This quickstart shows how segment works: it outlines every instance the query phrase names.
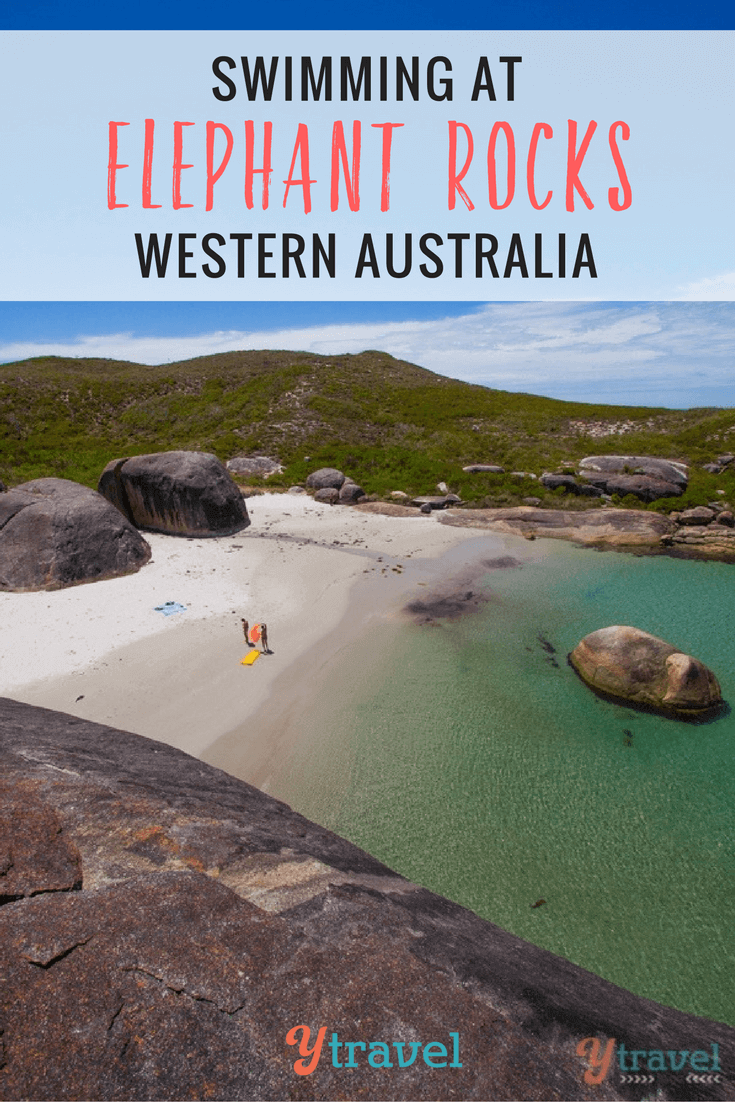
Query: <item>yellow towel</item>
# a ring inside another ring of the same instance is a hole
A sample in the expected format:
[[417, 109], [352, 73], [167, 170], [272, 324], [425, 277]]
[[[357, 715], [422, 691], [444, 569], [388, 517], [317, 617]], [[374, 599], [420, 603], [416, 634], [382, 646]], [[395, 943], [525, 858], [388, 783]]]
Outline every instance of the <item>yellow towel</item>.
[[260, 651], [253, 649], [246, 655], [241, 659], [241, 665], [253, 665], [260, 655]]

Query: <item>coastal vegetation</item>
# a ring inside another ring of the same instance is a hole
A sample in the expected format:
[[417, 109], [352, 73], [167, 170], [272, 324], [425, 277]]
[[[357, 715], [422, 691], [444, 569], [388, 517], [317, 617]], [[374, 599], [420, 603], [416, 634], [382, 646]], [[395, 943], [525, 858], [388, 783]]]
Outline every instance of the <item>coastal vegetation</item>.
[[[691, 465], [689, 485], [683, 497], [655, 501], [656, 510], [679, 509], [708, 502], [718, 489], [735, 498], [735, 473], [730, 468], [717, 476], [701, 468], [720, 454], [735, 450], [735, 410], [706, 408], [686, 410], [575, 403], [503, 391], [446, 378], [378, 351], [332, 356], [283, 351], [227, 352], [156, 367], [108, 359], [41, 357], [0, 366], [0, 478], [8, 487], [48, 474], [95, 486], [105, 464], [118, 456], [172, 449], [205, 450], [225, 460], [237, 455], [263, 454], [278, 458], [285, 470], [262, 484], [275, 489], [303, 482], [311, 469], [330, 465], [349, 472], [369, 494], [382, 496], [399, 489], [411, 495], [431, 491], [440, 479], [468, 503], [480, 506], [516, 504], [529, 494], [555, 506], [564, 490], [547, 491], [535, 479], [513, 477], [511, 472], [571, 471], [586, 454], [642, 454], [683, 461]], [[504, 466], [506, 474], [468, 473], [461, 469], [476, 462]], [[595, 499], [564, 497], [564, 508], [595, 508]], [[647, 508], [636, 497], [622, 498], [624, 506]]]

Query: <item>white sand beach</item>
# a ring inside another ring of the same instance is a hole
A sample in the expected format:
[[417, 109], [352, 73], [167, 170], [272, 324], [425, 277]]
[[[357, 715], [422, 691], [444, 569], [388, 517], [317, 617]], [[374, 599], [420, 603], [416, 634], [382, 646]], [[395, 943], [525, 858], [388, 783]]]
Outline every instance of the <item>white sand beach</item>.
[[[226, 733], [243, 729], [260, 708], [295, 708], [305, 688], [313, 688], [338, 653], [376, 617], [394, 614], [409, 594], [436, 584], [436, 562], [467, 558], [462, 549], [500, 554], [523, 541], [439, 524], [434, 516], [377, 514], [362, 509], [318, 504], [305, 495], [265, 494], [247, 499], [252, 525], [236, 536], [213, 539], [189, 539], [146, 533], [153, 551], [152, 561], [135, 575], [49, 592], [0, 594], [0, 694], [142, 734], [200, 756]], [[266, 622], [272, 654], [261, 656], [251, 668], [240, 664], [246, 649], [240, 619]], [[154, 609], [166, 601], [179, 602], [186, 610], [167, 617]]]

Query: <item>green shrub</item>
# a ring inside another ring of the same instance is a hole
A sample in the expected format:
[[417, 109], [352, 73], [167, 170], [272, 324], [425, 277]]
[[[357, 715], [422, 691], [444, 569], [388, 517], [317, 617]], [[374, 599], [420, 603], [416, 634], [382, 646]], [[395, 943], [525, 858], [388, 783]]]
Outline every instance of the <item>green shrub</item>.
[[0, 366], [0, 477], [8, 485], [52, 473], [94, 485], [106, 461], [123, 455], [178, 448], [212, 451], [224, 460], [235, 454], [268, 453], [286, 465], [280, 484], [300, 483], [316, 466], [337, 465], [370, 492], [384, 495], [397, 488], [410, 494], [433, 493], [441, 480], [466, 501], [516, 503], [524, 496], [540, 496], [545, 504], [576, 508], [599, 506], [599, 500], [565, 495], [563, 489], [549, 495], [534, 480], [462, 471], [470, 463], [491, 462], [512, 470], [559, 469], [589, 453], [610, 454], [623, 450], [620, 437], [592, 438], [579, 431], [581, 422], [629, 420], [638, 427], [625, 437], [625, 452], [681, 459], [692, 464], [690, 484], [685, 496], [651, 504], [655, 510], [677, 509], [717, 499], [716, 489], [725, 489], [724, 500], [735, 501], [735, 471], [710, 476], [700, 465], [735, 447], [735, 416], [732, 411], [706, 409], [679, 411], [572, 403], [475, 386], [442, 377], [377, 351], [334, 357], [271, 351], [229, 353], [155, 367], [107, 360], [46, 357]]

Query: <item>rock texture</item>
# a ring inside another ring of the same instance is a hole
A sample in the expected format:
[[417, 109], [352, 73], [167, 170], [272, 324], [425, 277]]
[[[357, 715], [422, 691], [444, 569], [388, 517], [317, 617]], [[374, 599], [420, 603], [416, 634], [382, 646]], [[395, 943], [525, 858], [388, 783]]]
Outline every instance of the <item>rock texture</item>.
[[256, 476], [268, 479], [272, 474], [283, 472], [283, 467], [277, 460], [263, 456], [238, 456], [227, 461], [226, 466], [227, 470], [242, 477]]
[[345, 475], [339, 470], [332, 468], [322, 468], [313, 472], [307, 477], [306, 482], [307, 488], [315, 490], [333, 488], [340, 490], [346, 479]]
[[323, 503], [334, 505], [339, 501], [340, 495], [340, 491], [334, 487], [326, 487], [317, 490], [314, 495], [314, 500]]
[[540, 482], [546, 489], [555, 490], [561, 488], [566, 492], [581, 496], [588, 496], [593, 497], [602, 495], [603, 490], [597, 486], [587, 483], [580, 483], [573, 475], [557, 474], [545, 472], [540, 476]]
[[339, 502], [342, 504], [354, 504], [366, 496], [364, 489], [349, 478], [343, 483], [339, 493]]
[[603, 456], [590, 456], [581, 460], [579, 464], [580, 471], [621, 474], [626, 472], [645, 475], [686, 487], [688, 480], [688, 466], [680, 462], [661, 459], [656, 457], [621, 455], [605, 455]]
[[664, 497], [680, 496], [688, 485], [688, 469], [685, 464], [653, 457], [608, 455], [585, 457], [579, 464], [580, 476], [606, 493], [623, 495], [632, 494], [648, 502]]
[[140, 534], [103, 496], [87, 487], [65, 479], [45, 478], [25, 483], [0, 495], [0, 590], [23, 591], [61, 588], [80, 583], [115, 577], [135, 572], [148, 562], [151, 556], [150, 547]]
[[716, 511], [705, 506], [698, 506], [683, 511], [679, 514], [678, 523], [682, 525], [708, 525], [716, 518]]
[[461, 504], [461, 500], [458, 495], [449, 493], [438, 496], [434, 495], [429, 495], [419, 496], [411, 499], [411, 504], [416, 507], [422, 509], [426, 506], [429, 511], [436, 510], [442, 510], [453, 505], [457, 505]]
[[703, 469], [711, 473], [717, 474], [721, 473], [728, 468], [731, 468], [735, 462], [735, 455], [730, 453], [718, 456], [716, 462], [709, 463], [704, 465]]
[[638, 705], [685, 717], [696, 717], [714, 713], [723, 703], [719, 684], [714, 674], [699, 661], [649, 633], [627, 626], [611, 626], [593, 632], [580, 641], [569, 656], [570, 664], [585, 682], [598, 692]]
[[114, 460], [105, 467], [99, 482], [99, 491], [137, 527], [165, 533], [193, 537], [209, 537], [233, 534], [248, 526], [250, 522], [242, 494], [223, 465], [214, 455], [187, 451], [172, 451]]
[[536, 508], [531, 506], [516, 507], [443, 512], [439, 518], [442, 523], [466, 527], [483, 528], [531, 537], [545, 537], [565, 539], [592, 546], [631, 547], [661, 547], [664, 539], [673, 536], [677, 525], [663, 515], [646, 511], [608, 508], [584, 510], [564, 510]]
[[[520, 939], [398, 876], [365, 853], [253, 788], [162, 743], [0, 698], [0, 793], [5, 811], [2, 863], [8, 886], [0, 912], [0, 1096], [4, 1099], [437, 1099], [640, 1099], [642, 1087], [624, 1082], [614, 1068], [600, 1086], [588, 1086], [576, 1047], [584, 1037], [614, 1038], [629, 1049], [702, 1049], [718, 1044], [723, 1074], [719, 1083], [688, 1082], [683, 1074], [657, 1073], [655, 1085], [666, 1099], [729, 1099], [734, 1093], [735, 1030], [646, 1001]], [[301, 1024], [338, 1032], [341, 1041], [448, 1042], [451, 1029], [459, 1032], [461, 1068], [430, 1068], [420, 1058], [408, 1068], [372, 1068], [358, 1049], [358, 1068], [333, 1068], [327, 1044], [313, 1075], [297, 1077], [292, 1066], [299, 1053], [285, 1042], [288, 1031]]]

